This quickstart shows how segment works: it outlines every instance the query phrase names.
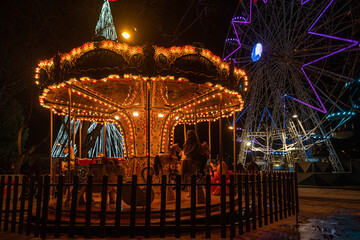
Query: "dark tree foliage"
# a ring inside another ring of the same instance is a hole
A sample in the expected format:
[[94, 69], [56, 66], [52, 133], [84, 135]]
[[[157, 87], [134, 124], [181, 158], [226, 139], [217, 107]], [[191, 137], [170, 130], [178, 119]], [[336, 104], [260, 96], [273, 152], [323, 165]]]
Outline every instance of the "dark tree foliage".
[[[0, 157], [0, 168], [6, 171], [10, 171], [14, 167], [13, 162], [16, 158], [18, 153], [18, 147], [17, 143], [18, 135], [18, 131], [21, 126], [24, 122], [24, 118], [23, 111], [20, 105], [17, 101], [13, 99], [9, 100], [5, 103], [0, 103]], [[22, 151], [26, 141], [28, 137], [28, 128], [25, 128], [22, 134], [23, 135], [21, 145]]]

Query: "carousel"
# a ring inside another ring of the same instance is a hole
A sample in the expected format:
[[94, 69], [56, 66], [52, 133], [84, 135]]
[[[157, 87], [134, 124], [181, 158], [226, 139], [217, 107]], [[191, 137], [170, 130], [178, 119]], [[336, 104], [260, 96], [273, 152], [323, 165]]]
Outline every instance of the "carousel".
[[[36, 69], [36, 82], [41, 92], [39, 99], [41, 106], [49, 109], [51, 116], [51, 130], [53, 126], [53, 114], [70, 118], [81, 122], [88, 121], [104, 125], [104, 133], [108, 124], [114, 124], [120, 129], [124, 148], [124, 156], [118, 156], [117, 160], [123, 164], [124, 171], [114, 172], [114, 176], [121, 174], [128, 176], [140, 174], [145, 169], [152, 169], [154, 158], [161, 153], [169, 154], [175, 142], [174, 135], [175, 127], [179, 125], [195, 125], [195, 130], [198, 122], [208, 122], [210, 131], [211, 122], [218, 121], [226, 117], [235, 116], [235, 112], [242, 111], [244, 104], [241, 96], [248, 90], [248, 80], [244, 71], [235, 67], [232, 62], [224, 62], [210, 51], [197, 44], [185, 46], [175, 46], [167, 48], [146, 44], [142, 46], [133, 46], [108, 40], [97, 39], [72, 50], [68, 53], [56, 54], [52, 59], [41, 61]], [[91, 163], [100, 166], [105, 165], [104, 156], [100, 160], [95, 156], [87, 156]], [[67, 134], [72, 147], [81, 143], [81, 139], [77, 142], [74, 134]], [[79, 152], [75, 165], [75, 174], [81, 161]], [[56, 175], [62, 174], [61, 167], [59, 172], [49, 171], [54, 175], [52, 179], [56, 180]], [[220, 161], [222, 156], [221, 139], [221, 126], [220, 128], [220, 157]], [[104, 155], [105, 155], [105, 142], [109, 140], [104, 137]], [[71, 132], [71, 119], [68, 126]], [[68, 151], [72, 151], [70, 143]], [[76, 146], [80, 151], [82, 146]], [[69, 167], [71, 157], [69, 153]]]

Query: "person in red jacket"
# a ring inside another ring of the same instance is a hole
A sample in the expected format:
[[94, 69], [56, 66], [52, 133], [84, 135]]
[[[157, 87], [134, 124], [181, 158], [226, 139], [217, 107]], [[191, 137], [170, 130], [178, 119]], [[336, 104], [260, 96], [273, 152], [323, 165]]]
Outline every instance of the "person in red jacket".
[[[218, 170], [214, 173], [214, 177], [211, 178], [211, 183], [214, 184], [219, 184], [221, 183], [220, 164], [218, 164], [217, 169]], [[222, 174], [225, 175], [226, 175], [226, 183], [228, 184], [230, 181], [230, 174], [232, 174], [232, 172], [228, 170], [228, 168], [225, 162], [223, 160], [222, 162]], [[220, 185], [212, 185], [211, 188], [213, 195], [220, 195], [221, 191], [221, 189]], [[226, 187], [226, 194], [229, 194], [229, 189], [230, 188]]]

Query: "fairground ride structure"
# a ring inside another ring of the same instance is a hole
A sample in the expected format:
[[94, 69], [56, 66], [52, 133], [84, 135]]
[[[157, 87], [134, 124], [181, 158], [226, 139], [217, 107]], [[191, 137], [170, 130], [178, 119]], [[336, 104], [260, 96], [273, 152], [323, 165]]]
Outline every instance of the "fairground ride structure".
[[246, 106], [243, 112], [237, 114], [237, 124], [241, 126], [242, 132], [237, 132], [237, 140], [241, 145], [238, 157], [239, 162], [245, 163], [247, 154], [251, 153], [264, 169], [280, 167], [285, 164], [290, 169], [295, 161], [316, 161], [323, 160], [330, 161], [335, 172], [343, 172], [344, 170], [331, 142], [331, 137], [345, 138], [351, 137], [353, 125], [349, 123], [358, 111], [359, 100], [357, 90], [358, 83], [354, 75], [359, 54], [359, 41], [352, 38], [356, 25], [353, 16], [352, 1], [344, 1], [324, 0], [320, 1], [298, 0], [276, 0], [262, 1], [247, 0], [240, 1], [230, 25], [224, 48], [223, 60], [233, 62], [244, 69], [252, 83], [245, 97]]

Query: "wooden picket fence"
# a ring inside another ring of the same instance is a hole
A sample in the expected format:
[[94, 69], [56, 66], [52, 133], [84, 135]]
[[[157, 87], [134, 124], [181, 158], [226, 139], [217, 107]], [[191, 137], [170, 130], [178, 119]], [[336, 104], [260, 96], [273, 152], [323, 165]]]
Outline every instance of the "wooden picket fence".
[[[86, 183], [80, 184], [78, 176], [74, 176], [71, 183], [64, 183], [64, 176], [58, 176], [58, 183], [51, 183], [49, 175], [36, 178], [24, 176], [23, 177], [1, 176], [0, 181], [0, 229], [13, 232], [45, 238], [49, 233], [57, 239], [62, 234], [67, 233], [69, 237], [74, 237], [75, 233], [89, 237], [96, 235], [102, 237], [108, 236], [117, 237], [127, 235], [132, 238], [142, 235], [146, 237], [154, 236], [163, 238], [173, 233], [178, 239], [181, 234], [189, 234], [193, 238], [205, 233], [205, 238], [210, 238], [212, 230], [216, 228], [220, 229], [222, 238], [233, 237], [293, 215], [297, 215], [299, 211], [298, 189], [296, 173], [286, 172], [263, 172], [259, 173], [243, 173], [236, 175], [231, 175], [227, 183], [225, 174], [221, 178], [221, 184], [211, 184], [209, 175], [205, 176], [205, 181], [201, 185], [194, 175], [189, 184], [182, 183], [179, 174], [174, 184], [168, 184], [166, 176], [162, 176], [160, 184], [152, 184], [152, 176], [148, 176], [146, 184], [137, 184], [137, 176], [133, 174], [131, 183], [125, 183], [122, 176], [118, 176], [117, 184], [109, 184], [107, 176], [103, 176], [103, 183], [93, 183], [93, 176], [88, 176]], [[137, 212], [141, 210], [136, 206], [137, 186], [144, 186], [146, 190], [146, 201], [143, 221], [139, 222]], [[125, 223], [122, 219], [123, 209], [122, 193], [125, 187], [131, 188], [131, 203], [129, 207], [129, 221]], [[183, 200], [181, 194], [184, 185], [190, 186], [191, 195], [190, 200], [190, 213], [188, 217], [182, 216], [182, 206]], [[112, 186], [116, 188], [116, 201], [113, 218], [109, 221], [109, 211], [107, 207], [107, 189]], [[101, 187], [101, 200], [99, 218], [95, 219], [92, 211], [93, 207], [92, 199], [94, 187]], [[78, 192], [82, 186], [86, 186], [85, 216], [79, 216], [78, 205]], [[154, 208], [151, 201], [151, 188], [156, 186], [161, 189], [159, 203], [159, 214], [154, 215]], [[64, 220], [64, 199], [65, 191], [67, 187], [72, 187], [71, 196], [68, 207], [69, 217]], [[197, 188], [204, 189], [205, 203], [201, 205], [204, 211], [201, 216], [197, 214], [200, 205], [196, 202]], [[169, 186], [174, 187], [175, 199], [172, 203], [167, 202], [166, 193]], [[221, 192], [220, 196], [213, 196], [211, 190], [214, 185], [220, 186]], [[218, 210], [214, 210], [212, 199], [218, 198]], [[51, 197], [54, 207], [54, 212], [49, 211], [49, 204]], [[173, 210], [166, 209], [169, 204], [175, 204]], [[52, 213], [52, 221], [48, 218]], [[56, 192], [56, 198], [52, 197]]]

